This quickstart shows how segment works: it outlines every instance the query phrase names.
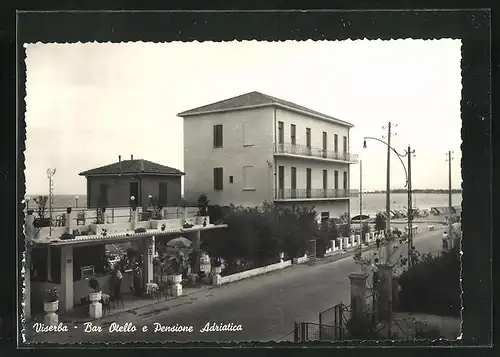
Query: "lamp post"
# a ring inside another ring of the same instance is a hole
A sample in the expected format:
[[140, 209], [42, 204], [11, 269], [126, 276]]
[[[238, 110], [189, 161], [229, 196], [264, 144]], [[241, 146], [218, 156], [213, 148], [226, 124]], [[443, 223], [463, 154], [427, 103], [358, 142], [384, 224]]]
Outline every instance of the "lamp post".
[[[411, 203], [411, 157], [416, 151], [411, 149], [410, 145], [408, 145], [408, 149], [402, 154], [398, 153], [395, 149], [386, 142], [380, 139], [373, 137], [364, 137], [363, 148], [367, 148], [366, 140], [375, 140], [380, 142], [386, 145], [388, 149], [388, 155], [391, 151], [395, 153], [399, 159], [405, 171], [406, 178], [406, 182], [405, 186], [408, 190], [408, 205], [409, 209], [408, 214], [408, 264], [410, 264], [411, 259], [411, 255], [413, 243], [412, 230], [412, 215], [413, 215]], [[387, 159], [388, 167], [386, 198], [386, 233], [389, 237], [390, 227], [390, 165], [390, 159]], [[408, 155], [408, 171], [402, 159], [402, 158], [406, 157]], [[389, 134], [391, 125], [389, 122]], [[389, 244], [386, 246], [390, 246]]]
[[362, 160], [359, 161], [360, 167], [360, 183], [359, 200], [360, 208], [359, 206], [360, 214], [360, 240], [359, 244], [360, 248], [362, 246], [363, 236], [363, 217], [362, 219], [363, 211], [363, 207], [362, 188]]
[[26, 210], [29, 211], [29, 203], [31, 199], [30, 197], [26, 196], [24, 200], [26, 204]]
[[75, 207], [78, 208], [78, 203], [79, 197], [77, 196], [75, 196]]
[[56, 173], [56, 169], [49, 169], [51, 168], [47, 169], [47, 176], [49, 180], [49, 216], [50, 220], [49, 229], [49, 236], [51, 236], [52, 232], [52, 214], [53, 196], [53, 192], [54, 188], [53, 183], [53, 177]]

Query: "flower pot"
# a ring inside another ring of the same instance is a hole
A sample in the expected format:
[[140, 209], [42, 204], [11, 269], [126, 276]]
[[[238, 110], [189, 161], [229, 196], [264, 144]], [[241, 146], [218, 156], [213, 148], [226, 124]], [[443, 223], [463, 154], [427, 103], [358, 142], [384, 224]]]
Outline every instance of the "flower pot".
[[172, 276], [172, 281], [174, 284], [178, 284], [182, 283], [182, 274], [176, 274]]
[[100, 292], [93, 292], [89, 293], [89, 300], [92, 302], [99, 302], [101, 300], [102, 296], [102, 291], [98, 291]]
[[58, 309], [59, 302], [58, 300], [56, 301], [45, 301], [44, 304], [44, 311], [48, 313], [55, 313]]
[[218, 275], [216, 274], [221, 274], [222, 268], [221, 266], [216, 266], [212, 267], [212, 273]]

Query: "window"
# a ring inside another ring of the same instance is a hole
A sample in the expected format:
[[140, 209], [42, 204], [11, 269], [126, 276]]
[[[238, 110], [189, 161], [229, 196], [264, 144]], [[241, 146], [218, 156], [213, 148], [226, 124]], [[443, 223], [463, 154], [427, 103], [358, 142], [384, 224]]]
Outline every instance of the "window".
[[346, 190], [348, 189], [348, 178], [347, 173], [345, 170], [343, 173], [343, 189]]
[[310, 168], [307, 168], [306, 171], [306, 192], [307, 198], [311, 198], [311, 175], [312, 173]]
[[337, 152], [338, 152], [338, 134], [334, 134], [334, 151]]
[[306, 144], [307, 148], [311, 149], [311, 130], [310, 128], [306, 128]]
[[220, 168], [214, 168], [214, 190], [222, 190], [223, 188], [223, 168], [219, 167]]
[[278, 123], [278, 142], [279, 144], [283, 144], [284, 142], [284, 123], [280, 121]]
[[223, 125], [214, 125], [213, 130], [213, 145], [215, 148], [219, 148], [223, 146]]
[[325, 159], [327, 156], [327, 132], [323, 132], [322, 134], [324, 135], [322, 136], [323, 142], [323, 155], [322, 155]]
[[346, 153], [347, 153], [347, 146], [348, 148], [347, 138], [345, 135], [343, 138], [343, 152]]
[[327, 223], [330, 218], [330, 213], [328, 212], [321, 212], [321, 223]]
[[254, 177], [254, 171], [255, 167], [253, 166], [244, 166], [243, 169], [243, 190], [255, 190]]
[[291, 129], [291, 143], [292, 145], [296, 145], [296, 126], [295, 124], [291, 124], [290, 131]]
[[166, 182], [159, 182], [159, 187], [158, 202], [159, 204], [164, 206], [167, 205], [167, 187], [168, 187]]
[[327, 170], [323, 170], [323, 190], [327, 190], [328, 182], [328, 177]]
[[296, 198], [297, 190], [297, 172], [296, 167], [291, 167], [291, 198]]
[[107, 184], [103, 183], [100, 183], [100, 187], [98, 201], [98, 206], [107, 206], [108, 202], [108, 189]]
[[339, 187], [338, 182], [339, 174], [338, 176], [338, 172], [336, 169], [334, 172], [334, 186], [335, 190], [338, 190]]
[[278, 198], [284, 198], [284, 166], [279, 166], [278, 169]]
[[229, 183], [232, 184], [234, 183], [234, 179], [233, 176], [229, 176]]

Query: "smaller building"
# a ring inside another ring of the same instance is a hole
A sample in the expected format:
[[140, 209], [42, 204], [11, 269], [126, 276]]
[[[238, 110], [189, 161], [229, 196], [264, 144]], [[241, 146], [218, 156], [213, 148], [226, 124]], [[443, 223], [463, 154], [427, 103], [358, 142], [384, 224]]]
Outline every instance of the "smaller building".
[[108, 207], [126, 207], [132, 204], [130, 197], [135, 197], [134, 204], [138, 206], [143, 206], [148, 205], [149, 201], [148, 195], [155, 197], [162, 206], [176, 206], [181, 205], [182, 196], [181, 185], [181, 179], [184, 174], [182, 171], [166, 166], [142, 159], [134, 159], [132, 155], [130, 160], [122, 160], [120, 155], [118, 161], [112, 164], [82, 172], [79, 176], [85, 176], [87, 180], [87, 208]]

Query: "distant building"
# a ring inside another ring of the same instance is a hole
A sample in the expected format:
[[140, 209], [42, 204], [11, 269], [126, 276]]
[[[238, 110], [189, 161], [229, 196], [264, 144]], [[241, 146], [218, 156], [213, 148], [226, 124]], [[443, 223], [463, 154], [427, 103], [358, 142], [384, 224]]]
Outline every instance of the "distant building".
[[109, 165], [85, 171], [78, 175], [85, 176], [87, 180], [87, 208], [108, 207], [126, 207], [131, 205], [130, 197], [134, 195], [137, 206], [146, 206], [149, 202], [148, 196], [151, 195], [159, 200], [159, 203], [165, 206], [176, 206], [181, 204], [181, 177], [185, 174], [177, 169], [141, 159], [134, 159], [132, 155], [130, 160], [121, 160], [121, 156], [119, 156], [119, 161]]
[[249, 206], [259, 205], [266, 201], [285, 207], [294, 205], [315, 207], [319, 218], [337, 217], [350, 211], [350, 164], [357, 163], [357, 156], [349, 153], [349, 131], [354, 125], [298, 105], [257, 92], [246, 94], [183, 112], [177, 115], [184, 118], [184, 158], [186, 199], [192, 203], [202, 192], [207, 194], [211, 203], [223, 205], [231, 204]]

